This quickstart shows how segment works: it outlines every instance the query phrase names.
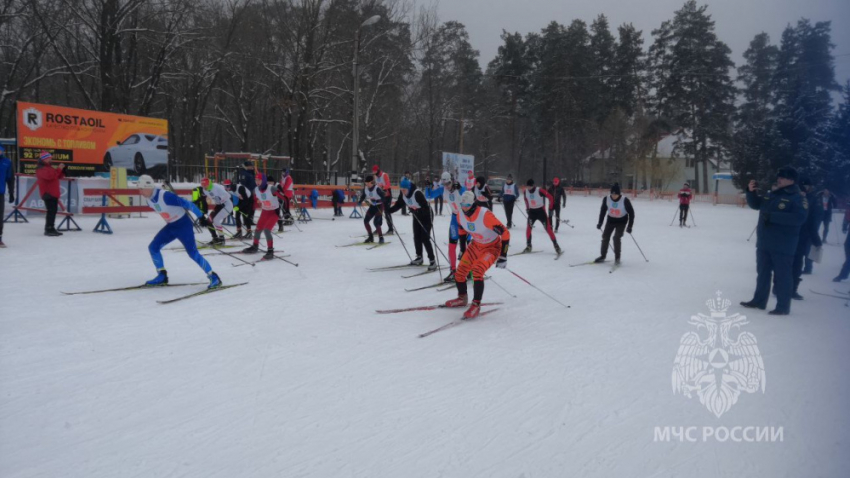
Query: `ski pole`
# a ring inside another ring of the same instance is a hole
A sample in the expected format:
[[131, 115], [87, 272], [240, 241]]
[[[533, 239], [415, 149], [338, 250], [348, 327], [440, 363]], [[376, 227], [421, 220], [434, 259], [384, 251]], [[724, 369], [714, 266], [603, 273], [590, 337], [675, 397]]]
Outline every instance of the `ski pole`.
[[565, 220], [561, 220], [561, 222], [570, 227], [574, 229], [575, 226], [574, 226], [571, 224], [569, 219]]
[[629, 233], [630, 237], [632, 237], [633, 240], [636, 245], [644, 258], [646, 262], [649, 262], [642, 250], [638, 244], [634, 237], [631, 233]]
[[255, 264], [251, 262], [245, 260], [231, 253], [224, 251], [220, 249], [216, 249], [217, 251], [221, 253], [229, 256], [242, 262], [252, 266], [254, 268]]
[[747, 242], [749, 242], [754, 234], [755, 234], [757, 229], [757, 225], [756, 225], [753, 230], [748, 239], [747, 238]]
[[696, 224], [694, 215], [693, 210], [689, 210], [691, 220], [692, 220], [694, 227], [697, 227], [697, 224]]
[[[435, 231], [432, 223], [431, 231], [434, 235], [434, 239], [429, 235], [427, 240], [432, 241], [434, 246], [437, 250], [444, 258], [448, 263], [448, 259], [439, 247], [436, 240], [435, 235]], [[415, 214], [416, 213], [411, 213], [419, 225], [424, 229], [424, 227], [421, 222]], [[438, 264], [439, 269], [439, 263], [437, 260]]]
[[672, 219], [671, 220], [671, 224], [670, 222], [669, 226], [672, 226], [676, 218], [677, 213], [679, 213], [679, 209], [677, 208]]
[[527, 284], [540, 292], [549, 298], [566, 308], [570, 308], [570, 306], [564, 304], [553, 297], [530, 282], [518, 274], [511, 270], [506, 268], [509, 272]]
[[491, 277], [490, 279], [494, 284], [505, 292], [510, 296], [514, 298], [517, 298], [517, 296], [511, 293], [505, 288], [502, 286]]
[[[408, 256], [409, 260], [413, 261], [412, 257], [411, 257], [401, 236], [400, 231], [396, 231], [398, 232], [396, 235], [403, 247], [405, 251]], [[383, 207], [381, 213], [383, 214]]]

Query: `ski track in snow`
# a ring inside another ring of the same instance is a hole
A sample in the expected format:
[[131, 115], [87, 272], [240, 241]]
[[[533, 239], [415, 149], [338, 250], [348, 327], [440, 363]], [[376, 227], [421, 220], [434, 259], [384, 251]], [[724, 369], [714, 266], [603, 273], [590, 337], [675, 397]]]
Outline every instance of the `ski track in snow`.
[[[274, 245], [300, 267], [277, 261], [236, 268], [228, 255], [206, 256], [226, 284], [249, 281], [246, 286], [162, 306], [154, 301], [181, 296], [204, 286], [64, 296], [60, 292], [138, 285], [155, 275], [146, 247], [163, 223], [158, 217], [110, 219], [115, 235], [93, 234], [96, 217], [76, 218], [84, 231], [45, 239], [40, 216], [28, 224], [5, 224], [7, 247], [0, 256], [0, 477], [448, 477], [683, 476], [709, 477], [850, 476], [848, 386], [850, 312], [842, 300], [805, 293], [810, 289], [830, 292], [844, 254], [840, 247], [825, 247], [823, 260], [799, 289], [806, 299], [792, 304], [792, 316], [777, 318], [736, 305], [751, 298], [755, 285], [755, 239], [747, 242], [758, 212], [731, 206], [693, 205], [699, 227], [667, 226], [677, 206], [674, 202], [636, 200], [635, 237], [651, 262], [644, 261], [628, 234], [623, 239], [623, 267], [609, 275], [610, 264], [572, 268], [567, 264], [589, 261], [598, 256], [600, 233], [595, 228], [601, 198], [570, 197], [562, 216], [576, 228], [561, 227], [557, 237], [566, 257], [553, 262], [551, 243], [541, 227], [534, 228], [534, 248], [547, 253], [510, 257], [507, 267], [572, 307], [567, 310], [505, 271], [490, 269], [492, 279], [519, 297], [511, 298], [491, 281], [486, 284], [485, 301], [502, 301], [502, 310], [421, 339], [417, 335], [459, 318], [462, 309], [379, 315], [374, 310], [442, 303], [454, 294], [430, 289], [408, 293], [403, 290], [431, 283], [432, 276], [400, 279], [411, 271], [366, 272], [367, 268], [407, 263], [398, 235], [383, 249], [335, 248], [363, 231], [362, 220], [316, 221], [288, 229]], [[766, 366], [766, 393], [745, 394], [718, 420], [695, 399], [672, 393], [670, 376], [681, 336], [692, 329], [689, 316], [708, 312], [705, 303], [719, 289], [733, 304], [729, 312], [747, 315]], [[655, 426], [784, 426], [783, 443], [653, 442]], [[204, 281], [202, 272], [181, 252], [163, 251], [171, 282]], [[393, 216], [412, 255], [411, 216]], [[449, 216], [436, 217], [436, 240], [445, 253]], [[511, 253], [525, 247], [525, 227], [513, 227]], [[830, 242], [844, 241], [835, 225]], [[326, 209], [310, 214], [330, 218]]]

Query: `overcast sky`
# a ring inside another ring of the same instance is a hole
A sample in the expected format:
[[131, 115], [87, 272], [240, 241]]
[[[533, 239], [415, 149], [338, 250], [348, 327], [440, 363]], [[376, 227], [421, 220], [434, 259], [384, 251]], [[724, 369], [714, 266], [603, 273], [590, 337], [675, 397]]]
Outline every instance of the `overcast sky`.
[[[616, 28], [623, 23], [632, 23], [638, 30], [642, 30], [645, 50], [652, 42], [651, 30], [659, 27], [662, 21], [673, 18], [674, 12], [684, 5], [684, 0], [441, 0], [438, 7], [440, 21], [456, 20], [464, 24], [468, 30], [472, 46], [480, 51], [480, 62], [483, 69], [493, 59], [501, 42], [500, 37], [502, 30], [521, 33], [538, 32], [553, 20], [567, 26], [573, 19], [581, 19], [589, 25], [600, 14], [607, 15], [613, 36], [617, 36]], [[755, 35], [763, 31], [769, 34], [772, 43], [778, 45], [784, 28], [790, 23], [794, 24], [802, 17], [809, 18], [812, 22], [832, 20], [832, 41], [836, 46], [834, 50], [836, 78], [841, 85], [850, 77], [850, 0], [712, 0], [697, 2], [709, 5], [708, 12], [715, 22], [716, 35], [731, 48], [733, 61], [739, 66], [743, 61], [743, 53]]]

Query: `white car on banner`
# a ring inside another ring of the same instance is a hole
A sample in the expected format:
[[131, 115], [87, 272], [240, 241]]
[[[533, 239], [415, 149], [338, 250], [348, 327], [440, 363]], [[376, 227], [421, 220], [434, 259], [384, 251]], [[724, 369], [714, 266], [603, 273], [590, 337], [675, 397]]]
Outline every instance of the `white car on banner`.
[[168, 139], [163, 136], [145, 133], [135, 133], [108, 149], [104, 157], [104, 169], [109, 170], [112, 166], [125, 168], [139, 176], [145, 173], [164, 172], [168, 161]]

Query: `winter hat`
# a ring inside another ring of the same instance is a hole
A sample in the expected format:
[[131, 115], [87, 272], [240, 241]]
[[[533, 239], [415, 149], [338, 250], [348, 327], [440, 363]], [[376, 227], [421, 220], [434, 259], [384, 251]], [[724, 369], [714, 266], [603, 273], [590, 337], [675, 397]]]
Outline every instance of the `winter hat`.
[[400, 188], [403, 189], [411, 189], [411, 184], [410, 180], [406, 178], [402, 178], [400, 182]]
[[208, 177], [207, 179], [206, 177], [201, 179], [200, 183], [202, 188], [209, 190], [213, 189], [212, 188], [212, 182]]
[[230, 179], [226, 179], [221, 183], [226, 187], [228, 187], [232, 185], [232, 181]]
[[374, 165], [372, 168], [373, 173], [376, 173], [381, 170], [380, 169], [378, 165]]
[[802, 176], [800, 179], [799, 184], [801, 187], [810, 186], [813, 184], [810, 178], [806, 176]]
[[684, 184], [685, 187], [690, 187], [690, 185], [688, 181], [687, 180]]
[[475, 194], [471, 191], [465, 191], [460, 200], [460, 202], [462, 207], [470, 207], [475, 204]]
[[39, 160], [43, 162], [51, 161], [52, 159], [52, 155], [50, 152], [46, 151], [42, 151], [40, 154]]
[[473, 178], [474, 176], [474, 172], [471, 170], [468, 171], [468, 176], [469, 178]]
[[138, 189], [151, 189], [155, 188], [154, 181], [151, 176], [147, 175], [141, 175], [138, 179]]
[[476, 183], [479, 184], [481, 184], [483, 187], [486, 183], [486, 180], [484, 176], [478, 176], [476, 179]]
[[534, 186], [535, 183], [533, 179], [528, 179], [526, 184], [529, 188], [530, 187]]
[[552, 182], [554, 186], [558, 186], [560, 183], [560, 179], [558, 177], [554, 177]]
[[783, 178], [795, 181], [798, 179], [798, 172], [794, 167], [786, 166], [779, 169], [776, 174], [777, 178]]
[[258, 182], [262, 182], [263, 178], [263, 173], [259, 172], [255, 175], [255, 180]]
[[367, 183], [374, 181], [374, 176], [372, 175], [368, 175], [364, 178], [364, 182]]
[[620, 195], [621, 193], [621, 191], [619, 183], [614, 183], [614, 185], [612, 186], [610, 191], [611, 195]]
[[448, 172], [443, 172], [441, 176], [441, 182], [444, 184], [450, 184], [452, 181], [451, 174]]

